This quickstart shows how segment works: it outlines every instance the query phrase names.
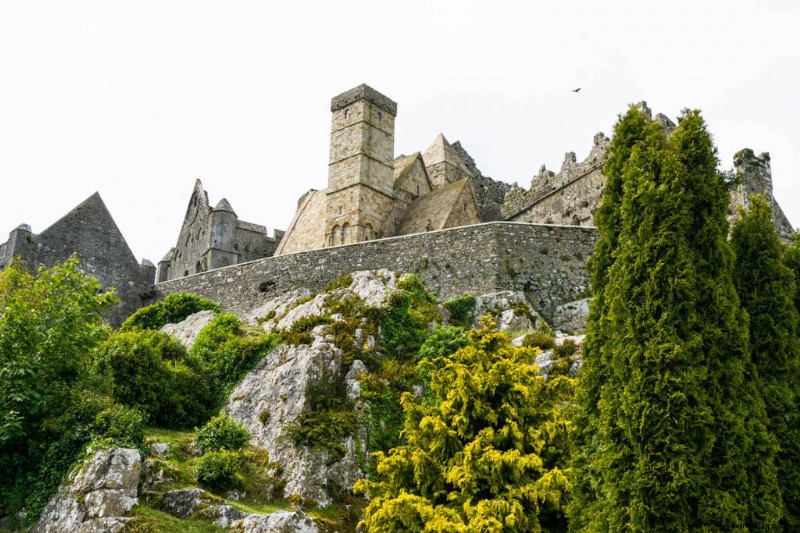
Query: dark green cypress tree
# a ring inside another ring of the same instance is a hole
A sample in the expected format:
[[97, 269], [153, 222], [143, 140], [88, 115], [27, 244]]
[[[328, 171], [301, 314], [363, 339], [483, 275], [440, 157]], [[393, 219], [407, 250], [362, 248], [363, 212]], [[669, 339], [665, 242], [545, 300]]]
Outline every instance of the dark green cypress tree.
[[[722, 177], [717, 171], [716, 151], [699, 113], [686, 111], [669, 137], [658, 123], [648, 123], [621, 165], [622, 193], [617, 208], [614, 246], [601, 291], [602, 309], [592, 314], [587, 332], [596, 331], [597, 353], [585, 361], [594, 383], [581, 384], [580, 408], [594, 420], [578, 424], [595, 432], [591, 445], [584, 448], [588, 456], [576, 463], [576, 488], [583, 491], [587, 475], [591, 482], [591, 491], [578, 498], [595, 499], [575, 505], [572, 529], [600, 530], [669, 531], [771, 529], [781, 516], [773, 458], [773, 445], [766, 431], [763, 402], [752, 379], [746, 315], [739, 304], [732, 280], [733, 256], [727, 241], [727, 196]], [[601, 232], [609, 230], [598, 222]]]
[[736, 257], [734, 278], [741, 303], [750, 316], [750, 335], [752, 359], [758, 373], [762, 395], [765, 401], [769, 430], [776, 439], [779, 446], [776, 463], [784, 508], [784, 526], [787, 531], [800, 531], [800, 471], [797, 467], [800, 462], [800, 423], [797, 394], [800, 389], [800, 347], [797, 336], [798, 313], [793, 300], [795, 292], [795, 277], [791, 269], [783, 263], [785, 249], [774, 226], [770, 207], [763, 198], [755, 197], [747, 211], [733, 228], [731, 240]]
[[608, 149], [608, 158], [603, 168], [606, 182], [602, 199], [595, 216], [595, 223], [600, 230], [595, 252], [589, 262], [588, 269], [591, 275], [592, 299], [585, 340], [582, 350], [582, 365], [577, 394], [580, 409], [576, 417], [573, 447], [574, 496], [570, 511], [570, 530], [580, 531], [587, 525], [583, 517], [593, 514], [591, 510], [597, 499], [596, 491], [601, 473], [593, 469], [594, 464], [589, 460], [596, 451], [597, 442], [598, 401], [606, 366], [603, 359], [604, 330], [606, 311], [604, 292], [608, 270], [613, 261], [618, 241], [620, 222], [620, 206], [623, 190], [624, 166], [634, 147], [643, 140], [647, 127], [652, 121], [642, 107], [631, 105], [626, 114], [620, 116]]
[[[800, 234], [796, 232], [793, 235], [793, 242], [787, 249], [784, 255], [784, 262], [793, 272], [796, 280], [800, 280]], [[800, 313], [800, 289], [795, 291], [794, 302], [796, 308]]]

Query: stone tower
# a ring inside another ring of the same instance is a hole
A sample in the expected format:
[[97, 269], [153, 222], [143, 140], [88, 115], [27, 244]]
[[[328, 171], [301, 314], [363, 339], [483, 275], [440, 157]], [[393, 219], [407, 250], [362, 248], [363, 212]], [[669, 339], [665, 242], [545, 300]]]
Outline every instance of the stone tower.
[[238, 255], [235, 249], [237, 216], [227, 199], [223, 198], [209, 214], [210, 236], [210, 245], [203, 260], [208, 266], [202, 270], [214, 269], [238, 263]]
[[331, 102], [332, 120], [325, 230], [325, 245], [330, 246], [357, 242], [378, 238], [391, 233], [389, 228], [383, 229], [384, 221], [389, 220], [392, 212], [393, 198], [394, 125], [397, 108], [396, 103], [368, 86], [363, 84], [333, 98]]

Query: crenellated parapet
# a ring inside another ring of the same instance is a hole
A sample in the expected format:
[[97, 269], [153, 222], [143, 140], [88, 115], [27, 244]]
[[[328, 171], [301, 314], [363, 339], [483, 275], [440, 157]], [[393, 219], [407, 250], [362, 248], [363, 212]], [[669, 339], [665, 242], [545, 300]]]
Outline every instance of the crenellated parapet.
[[530, 189], [526, 190], [518, 187], [508, 192], [502, 207], [502, 215], [505, 220], [520, 222], [585, 226], [593, 226], [595, 210], [599, 204], [606, 178], [601, 173], [609, 140], [602, 132], [595, 135], [590, 155], [579, 163], [574, 152], [567, 152], [559, 172], [555, 173], [542, 166], [537, 174], [532, 178]]

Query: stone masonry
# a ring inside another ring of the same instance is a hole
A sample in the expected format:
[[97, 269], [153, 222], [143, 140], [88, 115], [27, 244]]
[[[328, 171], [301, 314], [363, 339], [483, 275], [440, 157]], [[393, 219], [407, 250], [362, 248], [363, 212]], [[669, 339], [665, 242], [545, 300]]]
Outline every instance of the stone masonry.
[[[585, 264], [592, 252], [596, 236], [594, 217], [606, 181], [602, 172], [610, 140], [602, 133], [596, 134], [589, 156], [579, 163], [574, 152], [568, 152], [558, 174], [542, 167], [527, 190], [485, 177], [460, 142], [450, 143], [441, 133], [424, 152], [394, 156], [394, 128], [398, 104], [365, 84], [333, 97], [328, 187], [303, 194], [288, 230], [268, 237], [265, 227], [240, 220], [224, 197], [212, 208], [199, 180], [195, 185], [176, 246], [160, 262], [156, 286], [152, 285], [155, 269], [149, 261], [138, 264], [97, 193], [38, 236], [23, 224], [11, 232], [7, 242], [0, 245], [0, 268], [18, 256], [31, 267], [52, 265], [76, 252], [86, 273], [97, 277], [104, 287], [115, 287], [123, 302], [107, 317], [115, 325], [144, 303], [172, 292], [187, 291], [210, 297], [232, 312], [243, 313], [275, 295], [300, 287], [318, 291], [332, 280], [356, 270], [384, 269], [417, 273], [442, 301], [465, 294], [477, 295], [502, 290], [521, 290], [545, 317], [551, 317], [556, 307], [589, 295]], [[793, 229], [773, 195], [769, 154], [744, 149], [734, 159], [739, 181], [731, 196], [730, 220], [758, 193], [772, 204], [774, 223], [784, 239], [789, 240]], [[676, 127], [665, 115], [653, 116], [668, 130]], [[636, 105], [652, 117], [645, 102]]]
[[156, 299], [183, 290], [216, 300], [224, 310], [242, 315], [273, 297], [299, 287], [320, 291], [330, 282], [353, 271], [385, 269], [416, 273], [441, 301], [468, 294], [477, 295], [504, 290], [521, 290], [544, 316], [549, 316], [558, 305], [585, 297], [589, 291], [585, 262], [593, 251], [597, 232], [592, 227], [550, 226], [501, 222], [482, 224], [359, 243], [273, 257], [160, 283], [156, 287]]
[[110, 323], [117, 325], [142, 305], [143, 298], [150, 292], [155, 276], [155, 266], [146, 260], [139, 264], [98, 193], [95, 193], [52, 225], [38, 234], [34, 234], [29, 226], [23, 224], [10, 233], [8, 241], [0, 245], [0, 268], [9, 265], [14, 257], [21, 259], [30, 270], [34, 271], [41, 265], [50, 267], [69, 258], [74, 253], [79, 258], [81, 271], [96, 278], [104, 289], [115, 288], [120, 301], [105, 316]]

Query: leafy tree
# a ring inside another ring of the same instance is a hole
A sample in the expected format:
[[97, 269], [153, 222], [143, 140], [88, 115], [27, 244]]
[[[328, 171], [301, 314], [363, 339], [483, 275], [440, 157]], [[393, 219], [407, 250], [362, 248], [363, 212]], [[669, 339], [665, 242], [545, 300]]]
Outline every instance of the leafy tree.
[[800, 472], [796, 469], [800, 461], [800, 417], [797, 394], [800, 389], [800, 347], [797, 336], [798, 312], [793, 301], [796, 289], [794, 275], [791, 269], [783, 263], [784, 246], [772, 221], [771, 209], [764, 199], [755, 197], [750, 206], [733, 228], [731, 241], [736, 255], [734, 278], [741, 303], [749, 315], [751, 355], [758, 372], [761, 391], [765, 401], [770, 432], [776, 437], [779, 447], [776, 462], [784, 507], [784, 521], [787, 530], [800, 531]]
[[120, 331], [141, 330], [147, 329], [158, 330], [168, 323], [180, 323], [190, 315], [203, 310], [211, 310], [217, 313], [221, 312], [219, 306], [211, 300], [187, 293], [175, 293], [167, 296], [162, 300], [151, 305], [139, 309], [126, 319], [120, 327]]
[[385, 453], [376, 453], [378, 481], [361, 481], [357, 487], [369, 493], [370, 499], [361, 524], [368, 531], [395, 532], [418, 531], [529, 531], [565, 527], [562, 510], [570, 488], [566, 473], [569, 422], [564, 417], [573, 393], [573, 379], [562, 375], [546, 381], [534, 365], [536, 349], [514, 347], [504, 333], [497, 332], [493, 323], [485, 321], [481, 330], [469, 332], [469, 344], [432, 365], [430, 386], [434, 397], [442, 398], [439, 403], [420, 402], [407, 392], [401, 401], [405, 416], [403, 433], [406, 443]]
[[117, 301], [112, 292], [101, 292], [98, 281], [81, 274], [77, 258], [72, 258], [49, 269], [40, 268], [34, 276], [17, 261], [0, 273], [0, 516], [25, 505], [30, 519], [35, 520], [50, 494], [55, 491], [62, 476], [88, 442], [103, 437], [124, 445], [134, 445], [141, 442], [141, 416], [91, 392], [90, 359], [92, 350], [108, 334], [102, 323], [101, 313]]
[[782, 514], [773, 461], [774, 445], [766, 430], [766, 418], [750, 358], [746, 314], [740, 306], [732, 281], [733, 255], [727, 240], [727, 196], [723, 177], [717, 170], [716, 150], [699, 112], [686, 110], [672, 134], [632, 109], [618, 124], [638, 122], [636, 133], [611, 156], [622, 187], [611, 189], [610, 215], [597, 220], [601, 235], [612, 240], [592, 265], [595, 296], [600, 299], [590, 316], [590, 340], [582, 372], [588, 376], [579, 396], [579, 460], [576, 464], [578, 496], [570, 527], [575, 530], [610, 530], [663, 531], [773, 529]]

